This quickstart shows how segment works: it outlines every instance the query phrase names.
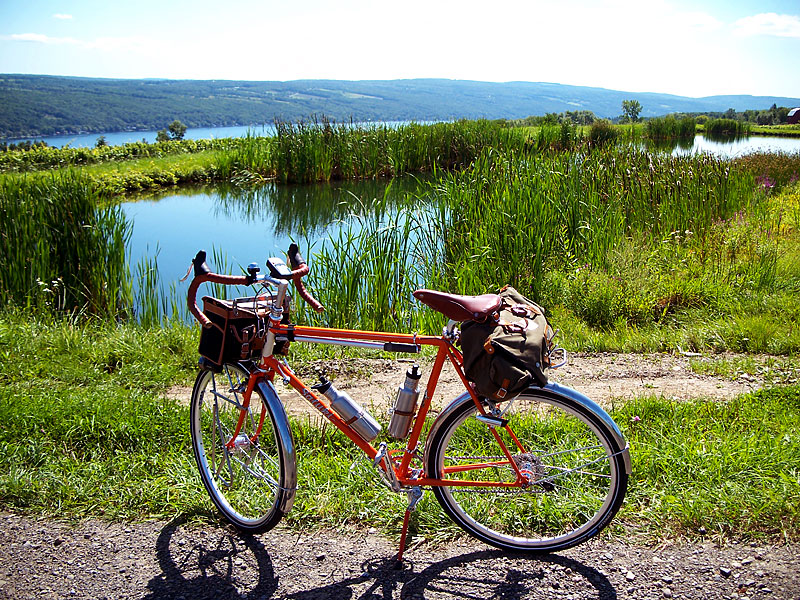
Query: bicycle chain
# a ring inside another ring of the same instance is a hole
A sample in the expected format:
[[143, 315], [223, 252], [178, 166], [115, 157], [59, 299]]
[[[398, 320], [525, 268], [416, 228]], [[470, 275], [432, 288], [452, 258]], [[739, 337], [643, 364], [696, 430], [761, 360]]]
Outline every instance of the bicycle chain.
[[[486, 495], [490, 494], [499, 495], [515, 495], [537, 493], [545, 493], [548, 491], [532, 483], [527, 489], [517, 488], [494, 488], [490, 489], [486, 488], [469, 488], [465, 486], [449, 486], [451, 493], [454, 491]], [[505, 456], [445, 456], [445, 460], [503, 460], [508, 458]], [[498, 465], [498, 467], [503, 466], [510, 468], [510, 465]]]

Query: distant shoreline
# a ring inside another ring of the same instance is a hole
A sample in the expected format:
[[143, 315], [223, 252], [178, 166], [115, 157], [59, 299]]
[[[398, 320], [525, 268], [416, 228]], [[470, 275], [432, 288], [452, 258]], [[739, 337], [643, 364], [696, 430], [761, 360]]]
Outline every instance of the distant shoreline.
[[29, 75], [0, 74], [0, 139], [7, 141], [55, 136], [56, 131], [83, 131], [88, 133], [75, 135], [102, 135], [106, 132], [124, 132], [135, 135], [160, 129], [177, 119], [190, 128], [247, 127], [233, 123], [271, 123], [275, 119], [297, 122], [324, 115], [339, 122], [448, 121], [460, 119], [521, 119], [532, 115], [587, 110], [599, 117], [612, 119], [622, 114], [621, 101], [635, 99], [642, 105], [641, 117], [646, 118], [675, 113], [697, 113], [754, 110], [767, 110], [773, 105], [788, 107], [800, 106], [800, 98], [736, 95], [693, 98], [665, 94], [632, 92], [548, 83], [514, 82], [502, 83], [437, 79], [419, 79], [372, 81], [311, 80], [289, 82], [106, 79]]

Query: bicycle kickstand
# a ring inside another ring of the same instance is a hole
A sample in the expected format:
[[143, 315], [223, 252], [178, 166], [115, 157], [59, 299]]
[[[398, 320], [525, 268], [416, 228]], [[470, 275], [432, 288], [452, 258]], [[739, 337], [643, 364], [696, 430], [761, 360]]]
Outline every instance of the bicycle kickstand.
[[407, 493], [408, 497], [408, 507], [405, 512], [400, 541], [399, 550], [396, 559], [397, 565], [402, 565], [402, 559], [406, 544], [407, 533], [411, 514], [415, 509], [417, 504], [422, 498], [424, 493], [421, 487], [415, 486], [410, 489]]

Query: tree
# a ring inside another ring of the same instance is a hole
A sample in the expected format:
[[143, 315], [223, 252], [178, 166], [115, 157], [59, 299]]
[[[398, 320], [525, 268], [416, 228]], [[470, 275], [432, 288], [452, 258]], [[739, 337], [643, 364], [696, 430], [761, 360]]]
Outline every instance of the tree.
[[100, 148], [108, 146], [108, 143], [105, 136], [103, 135], [102, 135], [97, 138], [95, 145], [95, 148]]
[[179, 140], [183, 140], [187, 127], [183, 123], [176, 119], [166, 128], [157, 131], [156, 142], [162, 142]]
[[642, 106], [638, 100], [622, 100], [622, 110], [625, 117], [628, 122], [636, 122], [639, 118], [639, 114], [642, 110]]
[[182, 140], [185, 134], [187, 127], [182, 123], [178, 120], [174, 120], [168, 127], [170, 134], [171, 140]]

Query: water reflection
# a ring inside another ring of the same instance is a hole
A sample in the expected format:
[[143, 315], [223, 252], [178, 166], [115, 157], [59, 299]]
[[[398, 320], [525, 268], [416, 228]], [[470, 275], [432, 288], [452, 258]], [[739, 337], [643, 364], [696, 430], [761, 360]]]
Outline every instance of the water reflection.
[[672, 153], [677, 151], [684, 152], [691, 150], [694, 144], [694, 137], [684, 138], [662, 139], [656, 140], [650, 139], [646, 139], [645, 144], [646, 149], [651, 152], [659, 152]]
[[410, 195], [418, 193], [425, 181], [412, 177], [394, 179], [390, 184], [385, 180], [373, 180], [332, 184], [305, 185], [301, 186], [269, 184], [257, 188], [245, 189], [229, 186], [218, 186], [215, 190], [215, 214], [243, 222], [272, 222], [274, 236], [286, 236], [301, 234], [316, 237], [333, 223], [340, 221], [352, 214], [366, 215], [372, 214], [377, 210], [394, 209]]
[[683, 155], [688, 154], [707, 153], [724, 158], [729, 158], [757, 152], [784, 152], [789, 153], [800, 152], [800, 138], [769, 136], [755, 136], [720, 139], [697, 134], [691, 147], [684, 149], [679, 146], [672, 150], [673, 154]]

